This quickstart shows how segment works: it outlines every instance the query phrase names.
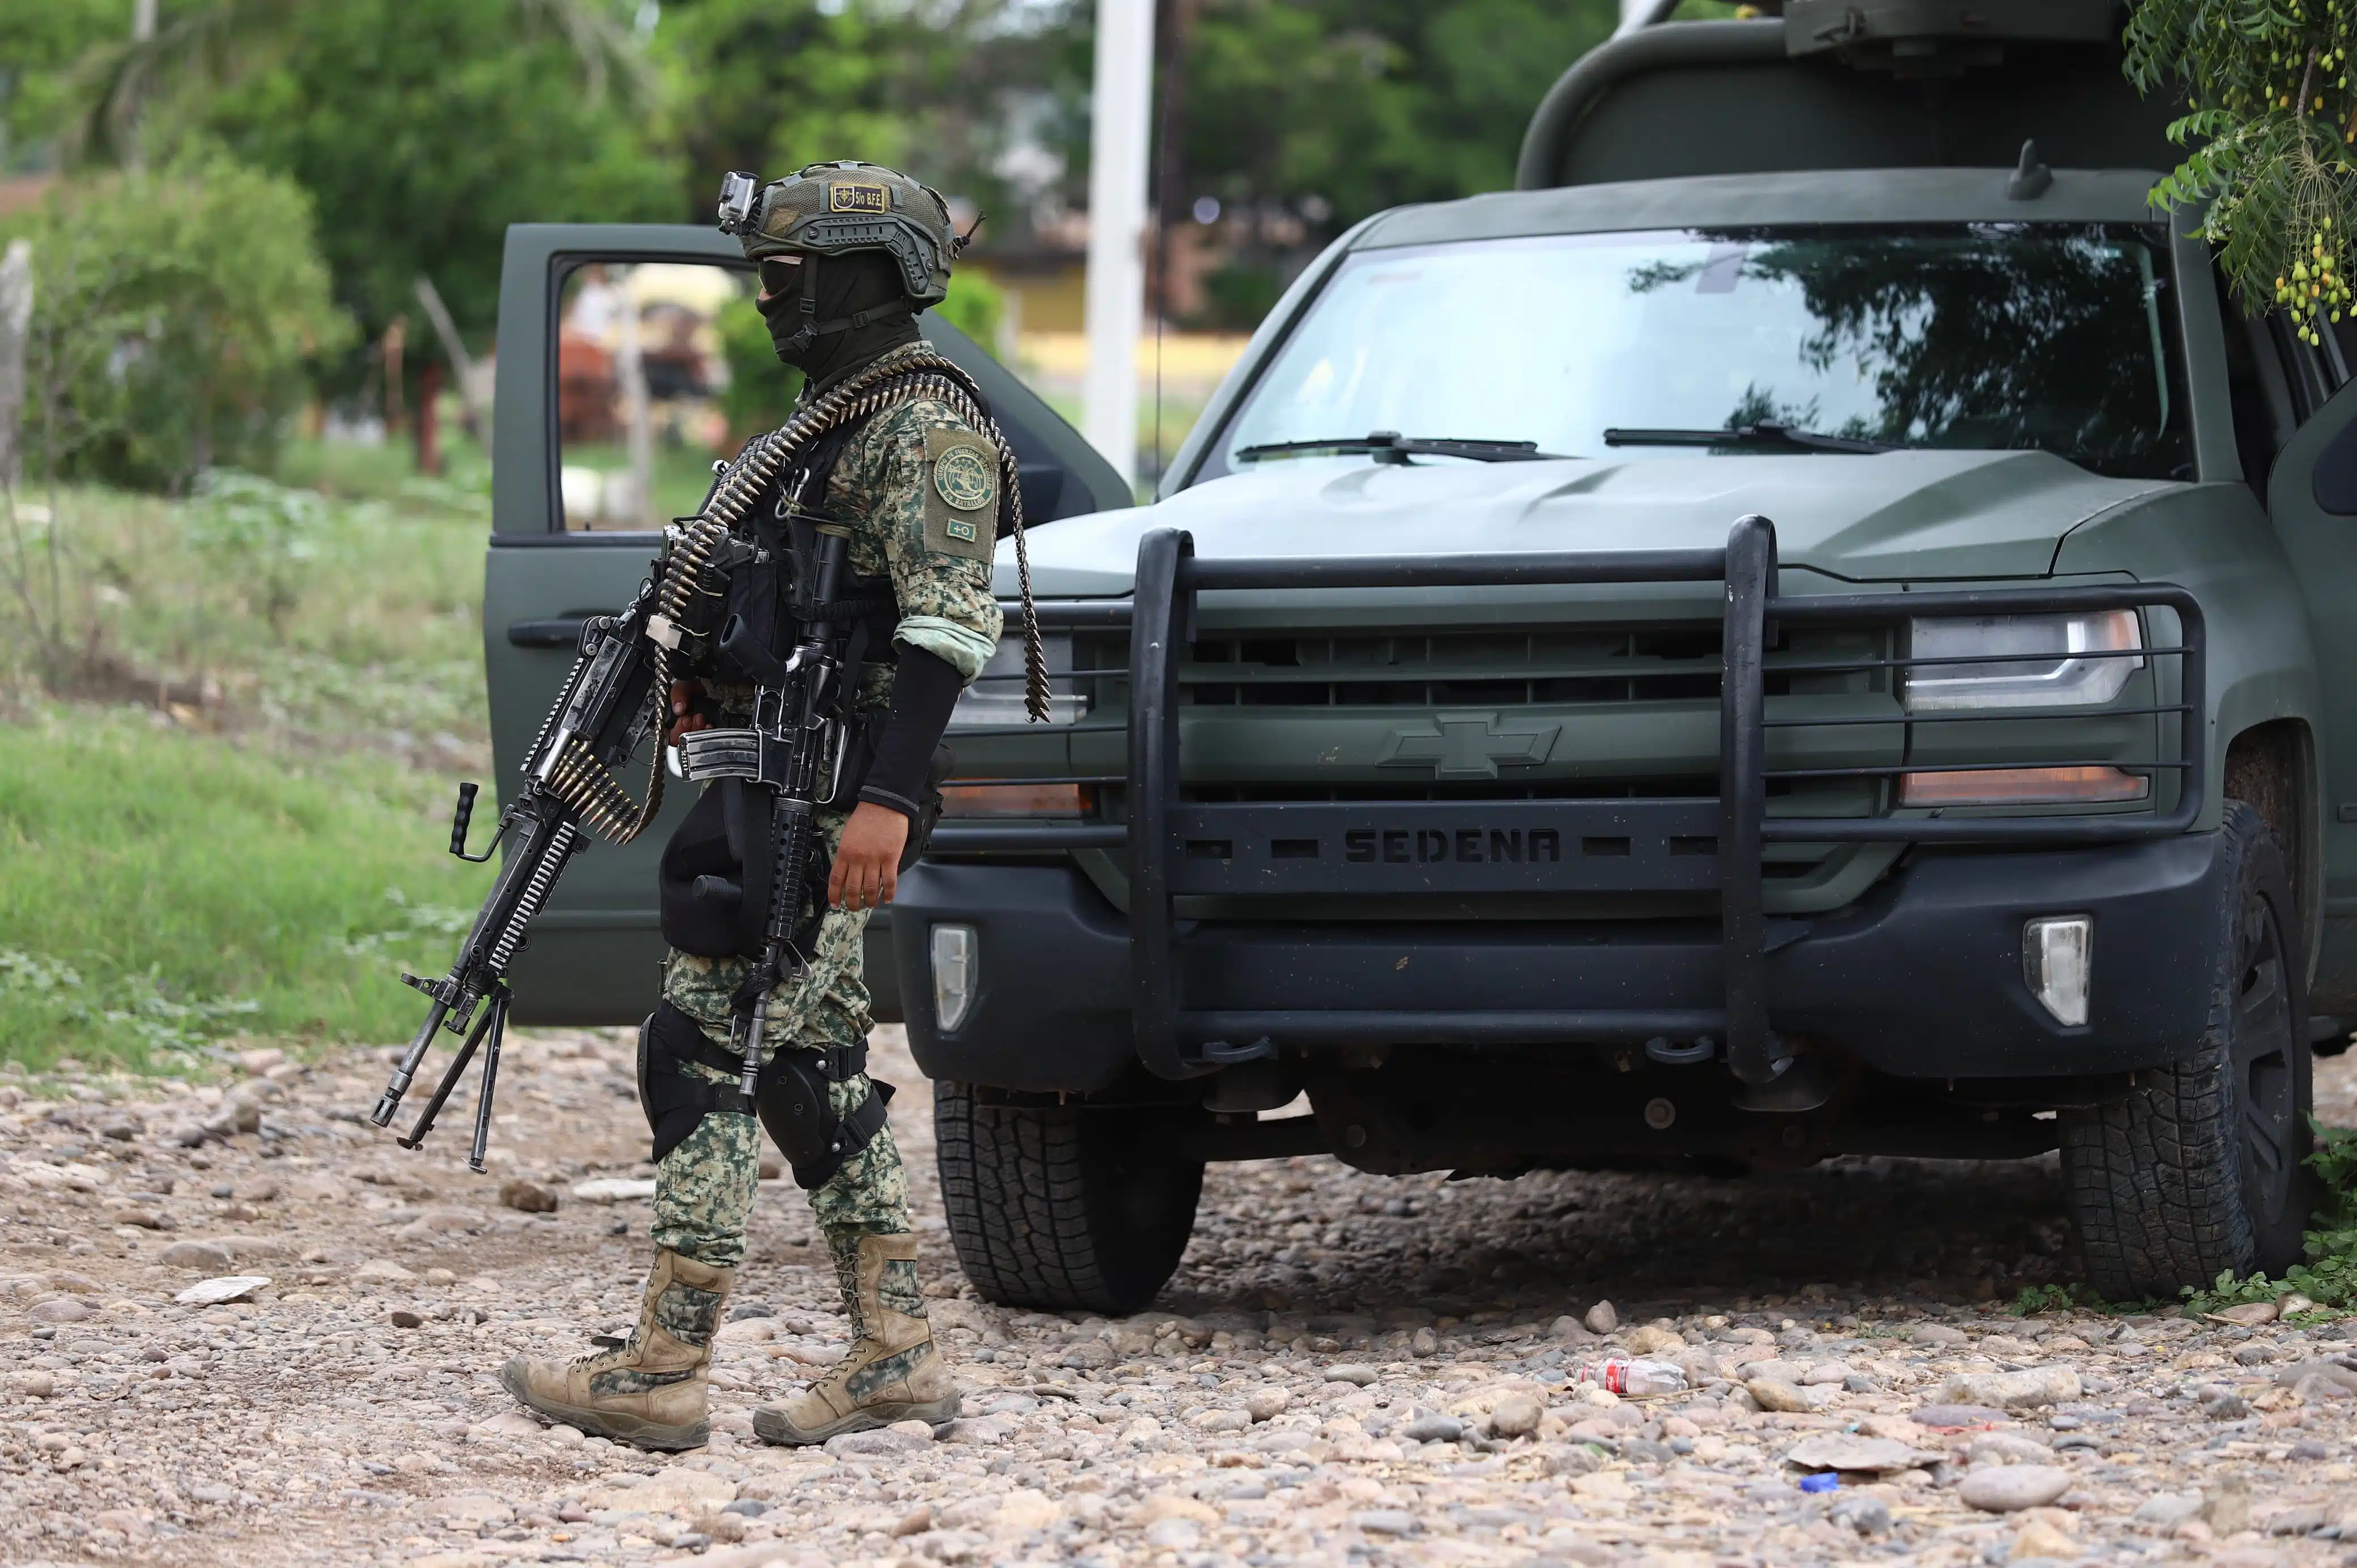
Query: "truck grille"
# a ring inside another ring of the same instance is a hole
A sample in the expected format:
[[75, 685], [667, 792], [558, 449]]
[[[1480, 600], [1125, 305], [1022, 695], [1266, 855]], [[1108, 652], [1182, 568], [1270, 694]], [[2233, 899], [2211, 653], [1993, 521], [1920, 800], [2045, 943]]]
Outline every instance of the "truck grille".
[[[1247, 803], [1714, 799], [1717, 795], [1722, 628], [1707, 621], [1646, 625], [1208, 630], [1191, 643], [1179, 677], [1189, 759], [1178, 799], [1189, 803]], [[1803, 703], [1811, 712], [1898, 714], [1889, 669], [1781, 671], [1779, 667], [1887, 659], [1894, 639], [1888, 630], [1806, 630], [1781, 638], [1768, 658], [1766, 688], [1771, 715]], [[1545, 760], [1478, 779], [1436, 777], [1437, 768], [1378, 764], [1367, 733], [1467, 711], [1493, 716], [1499, 731], [1555, 732]], [[1863, 818], [1885, 810], [1886, 784], [1856, 778], [1769, 781], [1770, 815]], [[1900, 725], [1854, 727], [1827, 737], [1779, 731], [1777, 750], [1815, 767], [1895, 761]], [[1768, 847], [1763, 875], [1781, 886], [1836, 882], [1839, 870], [1859, 856], [1888, 860], [1879, 846], [1778, 844]], [[1081, 632], [1074, 644], [1080, 681], [1091, 668], [1117, 671], [1093, 681], [1093, 718], [1108, 720], [1127, 709], [1126, 635]], [[1689, 744], [1633, 757], [1587, 742], [1584, 730], [1631, 721], [1684, 737]], [[1292, 760], [1265, 756], [1269, 724], [1292, 739]], [[1125, 807], [1118, 786], [1103, 792], [1103, 813], [1117, 818]], [[1232, 746], [1219, 743], [1230, 719], [1240, 726]]]

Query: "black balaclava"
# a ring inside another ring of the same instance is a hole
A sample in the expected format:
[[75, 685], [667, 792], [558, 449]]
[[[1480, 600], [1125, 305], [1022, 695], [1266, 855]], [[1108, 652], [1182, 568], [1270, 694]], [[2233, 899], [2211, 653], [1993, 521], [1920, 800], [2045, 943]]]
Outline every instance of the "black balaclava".
[[[912, 311], [888, 308], [906, 297], [899, 263], [883, 251], [860, 251], [840, 255], [807, 256], [795, 271], [797, 282], [790, 291], [757, 299], [781, 361], [803, 371], [814, 392], [897, 348], [920, 339]], [[805, 322], [828, 323], [878, 310], [883, 314], [861, 325], [821, 335], [797, 353], [790, 345]], [[814, 314], [806, 316], [801, 308], [802, 293], [813, 270], [818, 283]]]

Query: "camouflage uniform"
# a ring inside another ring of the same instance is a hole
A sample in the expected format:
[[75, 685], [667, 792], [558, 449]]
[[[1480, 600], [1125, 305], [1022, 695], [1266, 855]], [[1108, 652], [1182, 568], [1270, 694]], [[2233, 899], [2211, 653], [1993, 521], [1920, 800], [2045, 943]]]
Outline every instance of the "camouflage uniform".
[[[996, 650], [1003, 618], [990, 585], [996, 508], [995, 464], [985, 471], [994, 489], [983, 501], [935, 478], [943, 454], [972, 449], [981, 439], [944, 403], [917, 399], [877, 415], [848, 443], [825, 492], [825, 510], [853, 527], [848, 565], [861, 576], [890, 577], [900, 618], [893, 639], [937, 655], [970, 682]], [[755, 1195], [761, 1133], [748, 1113], [711, 1113], [660, 1164], [654, 1208], [654, 1242], [707, 1263], [733, 1268], [742, 1262], [746, 1224]], [[823, 918], [808, 972], [772, 996], [762, 1043], [764, 1061], [780, 1048], [822, 1049], [859, 1044], [873, 1024], [860, 963], [869, 911], [832, 908]], [[888, 1126], [808, 1197], [840, 1271], [848, 1267], [862, 1234], [899, 1235], [913, 1230], [901, 1158]], [[664, 963], [663, 995], [725, 1049], [731, 1045], [730, 999], [751, 961], [699, 957], [673, 950]], [[890, 703], [892, 668], [888, 660], [870, 663], [863, 677], [856, 706], [879, 712]], [[845, 1113], [866, 1100], [868, 1079], [856, 1076], [832, 1088], [835, 1110]], [[838, 844], [848, 813], [830, 811], [818, 819], [830, 850]], [[711, 1082], [727, 1081], [720, 1071], [688, 1061], [683, 1069]], [[921, 342], [884, 356], [878, 365], [931, 349]]]

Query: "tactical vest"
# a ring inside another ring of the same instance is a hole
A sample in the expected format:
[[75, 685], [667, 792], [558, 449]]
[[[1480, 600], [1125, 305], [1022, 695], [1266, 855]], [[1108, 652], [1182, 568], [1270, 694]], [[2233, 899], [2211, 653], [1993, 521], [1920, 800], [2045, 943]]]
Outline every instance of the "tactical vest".
[[[899, 612], [889, 577], [856, 577], [839, 586], [840, 596], [824, 607], [812, 602], [815, 528], [828, 519], [820, 507], [841, 455], [867, 422], [837, 426], [815, 442], [803, 461], [783, 474], [748, 523], [765, 557], [731, 576], [722, 624], [739, 619], [755, 645], [780, 660], [799, 644], [802, 625], [813, 618], [832, 620], [839, 628], [834, 652], [842, 673], [834, 689], [845, 726], [843, 757], [822, 805], [846, 810], [858, 798], [885, 714], [861, 711], [855, 705], [865, 665], [872, 656], [888, 657]], [[744, 779], [720, 779], [709, 784], [665, 847], [659, 875], [661, 925], [666, 942], [679, 950], [708, 958], [757, 957], [761, 949], [774, 870], [770, 792]], [[815, 896], [800, 926], [813, 927], [822, 915], [831, 862], [823, 854], [809, 880]], [[708, 675], [725, 681], [757, 684], [753, 670], [716, 650]], [[909, 849], [921, 854], [921, 835], [912, 830]], [[935, 768], [934, 789], [946, 769]], [[937, 814], [937, 796], [926, 803]]]

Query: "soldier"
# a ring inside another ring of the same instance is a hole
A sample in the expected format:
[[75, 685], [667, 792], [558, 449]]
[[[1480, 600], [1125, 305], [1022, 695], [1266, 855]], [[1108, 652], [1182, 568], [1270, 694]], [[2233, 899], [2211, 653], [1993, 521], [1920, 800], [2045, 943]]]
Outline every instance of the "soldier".
[[[920, 336], [914, 314], [943, 298], [958, 240], [940, 195], [889, 168], [850, 163], [813, 166], [748, 198], [733, 226], [758, 271], [761, 310], [780, 359], [806, 374], [802, 409], [854, 378], [888, 387], [896, 366], [932, 373], [935, 396], [918, 391], [826, 434], [793, 460], [755, 516], [815, 512], [850, 530], [848, 562], [863, 593], [866, 654], [854, 700], [869, 763], [855, 807], [821, 812], [820, 833], [832, 854], [825, 911], [804, 973], [774, 993], [763, 1033], [762, 1118], [799, 1086], [824, 1108], [818, 1137], [780, 1134], [833, 1261], [855, 1341], [844, 1359], [791, 1403], [755, 1411], [755, 1432], [770, 1444], [803, 1444], [908, 1418], [944, 1423], [958, 1412], [959, 1391], [929, 1330], [902, 1162], [864, 1067], [870, 1000], [860, 972], [864, 930], [872, 909], [891, 900], [952, 706], [997, 648], [1003, 617], [992, 591], [992, 556], [1004, 499], [1003, 444], [974, 394], [963, 418], [941, 378], [959, 379]], [[706, 1442], [709, 1344], [744, 1249], [761, 1132], [737, 1095], [731, 1018], [754, 951], [736, 941], [747, 863], [741, 801], [730, 803], [725, 780], [709, 788], [665, 853], [662, 1003], [641, 1034], [641, 1089], [656, 1134], [655, 1256], [637, 1330], [622, 1345], [569, 1361], [517, 1358], [502, 1368], [501, 1381], [524, 1404], [554, 1419], [650, 1449], [690, 1448]], [[748, 723], [752, 690], [717, 670], [672, 690], [673, 740], [710, 725]]]

